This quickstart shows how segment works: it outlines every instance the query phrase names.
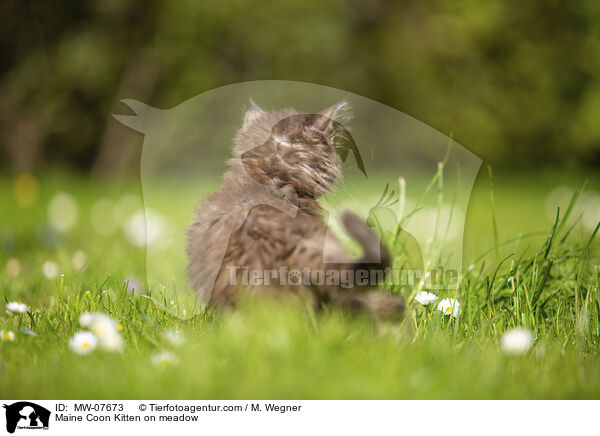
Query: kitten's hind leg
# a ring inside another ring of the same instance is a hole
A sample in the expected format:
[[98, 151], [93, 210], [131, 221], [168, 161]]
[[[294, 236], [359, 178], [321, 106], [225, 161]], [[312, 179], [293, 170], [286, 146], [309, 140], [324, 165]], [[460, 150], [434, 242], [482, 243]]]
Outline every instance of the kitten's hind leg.
[[404, 300], [401, 296], [392, 295], [386, 291], [377, 291], [369, 293], [356, 293], [344, 290], [338, 290], [329, 293], [330, 302], [341, 307], [360, 313], [366, 312], [371, 314], [377, 319], [383, 321], [397, 321], [402, 319], [404, 312], [406, 308]]

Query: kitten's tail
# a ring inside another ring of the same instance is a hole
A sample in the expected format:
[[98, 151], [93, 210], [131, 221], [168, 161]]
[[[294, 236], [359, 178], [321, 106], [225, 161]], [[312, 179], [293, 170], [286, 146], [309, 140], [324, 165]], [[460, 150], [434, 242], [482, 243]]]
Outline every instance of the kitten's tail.
[[357, 215], [351, 212], [344, 212], [341, 219], [345, 229], [361, 246], [364, 252], [363, 257], [356, 262], [357, 269], [363, 269], [376, 268], [385, 269], [391, 265], [391, 256], [389, 250], [380, 240], [370, 227]]
[[[362, 247], [364, 253], [362, 257], [354, 262], [353, 267], [354, 271], [365, 270], [384, 270], [390, 266], [392, 258], [388, 249], [380, 240], [373, 230], [356, 214], [346, 211], [342, 216], [342, 222], [346, 230]], [[386, 291], [366, 292], [354, 292], [346, 290], [337, 289], [329, 295], [333, 302], [357, 311], [367, 310], [381, 320], [398, 320], [402, 318], [406, 306], [402, 297], [397, 295], [392, 295]], [[384, 273], [377, 277], [385, 277]], [[361, 289], [367, 291], [368, 287]]]

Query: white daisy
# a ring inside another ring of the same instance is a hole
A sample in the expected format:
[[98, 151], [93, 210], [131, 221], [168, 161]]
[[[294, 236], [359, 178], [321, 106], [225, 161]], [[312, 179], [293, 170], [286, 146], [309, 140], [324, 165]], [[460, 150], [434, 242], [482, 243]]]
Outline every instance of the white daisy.
[[127, 240], [131, 245], [140, 247], [149, 246], [153, 244], [159, 240], [167, 227], [167, 223], [164, 217], [157, 212], [151, 209], [140, 209], [129, 218], [122, 226], [123, 232]]
[[11, 302], [6, 305], [6, 309], [11, 312], [13, 313], [20, 314], [28, 312], [29, 309], [28, 306], [22, 303], [16, 302]]
[[79, 210], [77, 202], [73, 196], [65, 192], [58, 192], [51, 199], [48, 206], [48, 215], [49, 221], [53, 228], [60, 232], [65, 232], [72, 228], [77, 222], [79, 214]]
[[98, 341], [96, 337], [92, 332], [82, 331], [75, 334], [69, 341], [69, 346], [73, 352], [82, 355], [86, 355], [92, 352], [96, 348]]
[[450, 315], [456, 318], [461, 312], [460, 306], [460, 302], [456, 299], [452, 298], [443, 298], [438, 305], [437, 310], [441, 311], [445, 315]]
[[8, 341], [11, 342], [15, 340], [15, 336], [14, 332], [10, 331], [0, 330], [0, 340], [4, 341]]
[[57, 277], [59, 273], [59, 269], [57, 264], [51, 261], [47, 261], [43, 264], [42, 268], [44, 276], [49, 279], [53, 279]]
[[421, 291], [415, 296], [415, 300], [419, 303], [423, 305], [428, 305], [435, 302], [438, 298], [438, 296], [430, 292], [425, 291]]
[[9, 258], [6, 264], [6, 272], [9, 277], [16, 277], [20, 274], [21, 270], [21, 265], [18, 259], [14, 258]]
[[529, 330], [521, 328], [514, 328], [504, 333], [501, 339], [501, 347], [505, 354], [514, 356], [523, 354], [529, 351], [533, 343], [533, 335]]
[[182, 345], [185, 341], [183, 335], [180, 331], [176, 330], [167, 330], [163, 332], [163, 335], [168, 342], [177, 347]]
[[[87, 312], [80, 314], [79, 321], [80, 325], [85, 328], [89, 328], [90, 327], [95, 315], [95, 313]], [[88, 292], [90, 291], [85, 291]]]
[[107, 351], [112, 352], [121, 352], [124, 346], [124, 342], [120, 334], [116, 331], [111, 331], [110, 333], [100, 337], [100, 341], [99, 343], [101, 348]]
[[165, 352], [156, 353], [151, 356], [151, 360], [153, 365], [157, 367], [161, 367], [163, 368], [171, 365], [175, 365], [179, 363], [179, 359], [177, 357], [174, 353], [167, 351], [163, 351]]
[[86, 266], [87, 262], [87, 255], [81, 250], [79, 250], [75, 252], [75, 253], [72, 260], [73, 264], [76, 270], [81, 270]]
[[97, 337], [99, 346], [104, 350], [113, 352], [123, 350], [124, 342], [119, 332], [119, 324], [114, 320], [105, 314], [97, 312], [85, 312], [80, 315], [79, 322], [82, 327], [90, 329], [93, 334]]
[[36, 337], [37, 335], [35, 332], [28, 327], [26, 326], [22, 326], [20, 330], [23, 334], [33, 337]]
[[110, 335], [117, 331], [117, 323], [113, 320], [107, 316], [97, 316], [92, 322], [89, 328], [98, 338], [102, 338]]
[[98, 323], [109, 322], [113, 320], [108, 316], [103, 313], [99, 312], [83, 312], [79, 318], [79, 322], [82, 327], [91, 329], [93, 325]]

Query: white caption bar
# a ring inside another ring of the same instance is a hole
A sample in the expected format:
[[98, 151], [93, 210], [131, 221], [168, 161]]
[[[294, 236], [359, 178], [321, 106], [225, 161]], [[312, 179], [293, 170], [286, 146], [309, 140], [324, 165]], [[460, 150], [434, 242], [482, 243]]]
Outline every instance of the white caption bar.
[[92, 401], [4, 400], [0, 434], [39, 435], [35, 430], [44, 430], [43, 435], [112, 435], [144, 433], [149, 435], [210, 434], [276, 435], [339, 434], [384, 434], [503, 435], [551, 432], [551, 434], [579, 434], [597, 427], [598, 401], [581, 402], [569, 401], [520, 402], [514, 401], [267, 401], [261, 400], [241, 401]]

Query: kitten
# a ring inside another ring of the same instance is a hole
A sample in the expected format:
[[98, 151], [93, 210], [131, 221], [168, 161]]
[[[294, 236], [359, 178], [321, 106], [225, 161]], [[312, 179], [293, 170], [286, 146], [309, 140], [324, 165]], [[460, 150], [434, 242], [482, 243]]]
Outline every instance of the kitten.
[[[317, 309], [327, 302], [355, 310], [367, 310], [381, 317], [397, 317], [404, 311], [403, 299], [382, 291], [366, 293], [374, 286], [354, 286], [350, 290], [338, 283], [316, 279], [312, 272], [344, 272], [369, 274], [370, 270], [379, 269], [379, 282], [383, 279], [383, 270], [390, 265], [391, 258], [388, 250], [365, 223], [353, 213], [345, 213], [342, 218], [345, 229], [362, 247], [364, 254], [361, 259], [349, 258], [340, 242], [328, 233], [323, 210], [317, 201], [318, 197], [331, 191], [341, 172], [336, 149], [337, 125], [349, 115], [349, 104], [343, 100], [318, 114], [304, 114], [290, 108], [278, 111], [265, 112], [252, 102], [244, 117], [243, 125], [234, 140], [234, 157], [228, 161], [230, 169], [225, 173], [223, 186], [204, 201], [187, 233], [190, 277], [192, 283], [207, 303], [216, 308], [233, 306], [240, 293], [299, 295], [311, 299]], [[250, 286], [242, 282], [245, 269], [261, 271], [276, 270], [283, 273], [268, 284], [265, 278], [261, 286]], [[302, 271], [312, 279], [309, 283], [283, 279], [286, 271]]]

